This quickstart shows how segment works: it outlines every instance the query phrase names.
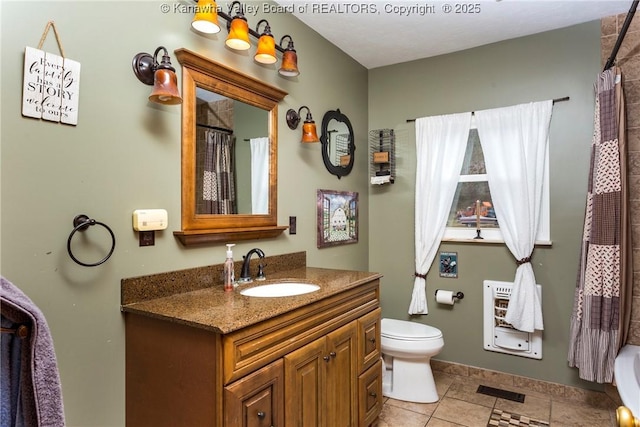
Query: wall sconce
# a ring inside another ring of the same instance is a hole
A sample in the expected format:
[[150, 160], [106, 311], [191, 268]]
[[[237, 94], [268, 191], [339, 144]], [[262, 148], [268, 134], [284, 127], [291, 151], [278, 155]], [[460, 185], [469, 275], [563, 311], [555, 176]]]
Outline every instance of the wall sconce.
[[[283, 54], [281, 67], [278, 71], [281, 75], [289, 77], [294, 77], [300, 74], [297, 64], [297, 54], [294, 48], [293, 40], [290, 35], [286, 35], [281, 38], [279, 46], [283, 49]], [[286, 49], [281, 47], [285, 38], [289, 39]]]
[[250, 48], [249, 33], [248, 23], [244, 15], [242, 4], [238, 1], [234, 1], [231, 5], [230, 12], [236, 4], [239, 6], [239, 11], [232, 19], [228, 27], [229, 33], [225, 43], [228, 47], [237, 50], [246, 50]]
[[[151, 94], [149, 100], [156, 103], [167, 105], [181, 104], [182, 102], [177, 86], [177, 77], [174, 69], [171, 64], [167, 49], [161, 45], [155, 51], [153, 56], [147, 53], [140, 53], [134, 56], [132, 65], [134, 73], [139, 80], [145, 84], [154, 86]], [[162, 61], [158, 64], [157, 57], [161, 49], [163, 53]]]
[[264, 19], [259, 21], [256, 27], [256, 32], [259, 32], [259, 28], [262, 23], [266, 23], [264, 30], [259, 39], [256, 53], [254, 57], [255, 61], [265, 64], [274, 64], [277, 60], [275, 50], [275, 40], [271, 32], [270, 26], [267, 20]]
[[213, 34], [218, 33], [221, 29], [218, 23], [217, 3], [213, 0], [198, 0], [198, 3], [196, 7], [196, 12], [191, 24], [194, 29], [200, 32], [208, 34]]
[[303, 124], [302, 131], [302, 137], [301, 142], [306, 143], [315, 143], [319, 142], [315, 123], [313, 120], [311, 112], [307, 106], [301, 106], [297, 113], [294, 109], [289, 109], [286, 114], [286, 120], [288, 125], [290, 129], [295, 130], [298, 126], [301, 119], [300, 113], [302, 109], [306, 109], [307, 113], [306, 118]]

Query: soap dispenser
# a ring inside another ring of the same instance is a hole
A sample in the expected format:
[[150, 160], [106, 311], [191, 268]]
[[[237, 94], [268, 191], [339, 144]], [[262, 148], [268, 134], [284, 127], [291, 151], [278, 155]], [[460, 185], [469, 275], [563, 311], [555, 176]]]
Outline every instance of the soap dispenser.
[[224, 289], [226, 292], [233, 291], [235, 282], [234, 271], [235, 267], [234, 264], [232, 248], [236, 244], [226, 244], [227, 248], [226, 255], [226, 259], [224, 263]]

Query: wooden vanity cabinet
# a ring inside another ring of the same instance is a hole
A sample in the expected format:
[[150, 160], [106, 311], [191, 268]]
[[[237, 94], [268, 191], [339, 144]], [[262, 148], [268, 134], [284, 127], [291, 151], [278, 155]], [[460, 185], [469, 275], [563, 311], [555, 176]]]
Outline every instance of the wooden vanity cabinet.
[[285, 427], [325, 427], [358, 426], [357, 375], [357, 326], [356, 322], [352, 322], [289, 354], [284, 357], [285, 383]]
[[283, 363], [281, 359], [225, 387], [224, 398], [224, 426], [261, 427], [282, 426], [284, 420], [283, 415]]
[[377, 420], [383, 406], [382, 383], [382, 361], [378, 359], [375, 364], [358, 377], [358, 392], [359, 426], [369, 426], [374, 424]]
[[288, 427], [366, 427], [376, 423], [382, 408], [380, 346], [379, 280], [374, 280], [260, 322], [225, 334], [132, 313], [126, 313], [126, 426]]

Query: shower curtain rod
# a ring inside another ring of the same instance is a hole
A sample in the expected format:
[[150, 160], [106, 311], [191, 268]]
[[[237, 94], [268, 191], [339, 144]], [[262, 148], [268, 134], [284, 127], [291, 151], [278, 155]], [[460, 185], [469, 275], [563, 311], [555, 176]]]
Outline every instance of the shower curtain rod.
[[[568, 97], [565, 97], [553, 99], [553, 104], [558, 103], [556, 102], [561, 102], [570, 100], [570, 97], [566, 96]], [[416, 119], [406, 119], [407, 124], [408, 123], [411, 122], [415, 122]], [[473, 110], [471, 113], [474, 114]]]
[[611, 54], [606, 63], [603, 71], [607, 70], [613, 66], [619, 49], [621, 45], [635, 13], [639, 2], [639, 0], [634, 0], [628, 12], [626, 17]]
[[208, 128], [213, 130], [217, 130], [223, 132], [230, 133], [228, 134], [233, 134], [233, 130], [225, 128], [212, 125], [196, 123], [196, 127], [197, 126]]

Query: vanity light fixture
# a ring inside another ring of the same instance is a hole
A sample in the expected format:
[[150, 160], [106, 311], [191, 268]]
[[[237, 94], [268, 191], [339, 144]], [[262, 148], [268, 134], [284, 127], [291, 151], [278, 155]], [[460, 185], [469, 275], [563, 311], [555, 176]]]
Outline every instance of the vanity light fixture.
[[[294, 48], [293, 40], [290, 35], [286, 35], [281, 38], [279, 46], [283, 51], [282, 63], [280, 69], [278, 70], [279, 74], [288, 77], [294, 77], [300, 74], [297, 63], [297, 54]], [[285, 38], [289, 39], [286, 49], [281, 47]]]
[[229, 33], [225, 43], [228, 47], [237, 50], [246, 50], [250, 48], [251, 44], [249, 40], [249, 31], [247, 19], [245, 17], [243, 11], [243, 7], [239, 1], [234, 1], [231, 5], [230, 12], [236, 4], [239, 6], [239, 11], [232, 19], [228, 27]]
[[259, 32], [259, 28], [262, 23], [266, 23], [264, 30], [261, 34], [259, 39], [256, 53], [254, 57], [255, 61], [265, 64], [272, 64], [277, 61], [275, 47], [275, 40], [271, 32], [270, 26], [267, 20], [263, 19], [256, 25], [256, 32]]
[[320, 142], [317, 133], [315, 121], [313, 121], [312, 114], [307, 106], [301, 106], [297, 113], [294, 109], [289, 109], [286, 114], [286, 120], [290, 129], [295, 130], [298, 126], [301, 119], [300, 113], [302, 109], [307, 109], [307, 114], [302, 129], [302, 135], [301, 142], [306, 143], [315, 143]]
[[[293, 40], [290, 35], [283, 36], [279, 44], [275, 44], [275, 40], [268, 21], [264, 19], [258, 22], [255, 30], [249, 27], [247, 20], [244, 14], [244, 8], [240, 1], [236, 0], [231, 3], [228, 13], [218, 9], [215, 0], [192, 0], [197, 2], [196, 11], [191, 25], [196, 31], [209, 34], [215, 34], [221, 29], [217, 22], [218, 17], [223, 18], [227, 23], [228, 36], [225, 43], [229, 48], [236, 50], [247, 50], [251, 47], [250, 35], [259, 40], [254, 60], [259, 63], [270, 64], [277, 62], [276, 51], [282, 52], [282, 64], [278, 71], [280, 75], [287, 77], [294, 77], [300, 74], [297, 63], [297, 54], [294, 48]], [[258, 32], [262, 22], [266, 24], [263, 33]], [[237, 4], [238, 12], [232, 16], [232, 12]], [[286, 38], [288, 42], [286, 49], [282, 46]]]
[[218, 33], [221, 29], [218, 23], [217, 3], [213, 0], [198, 0], [194, 17], [191, 24], [194, 29], [200, 32], [208, 34], [213, 34]]
[[[177, 85], [177, 77], [175, 73], [175, 68], [172, 67], [168, 52], [165, 47], [159, 46], [152, 57], [149, 53], [138, 53], [133, 59], [132, 65], [134, 73], [139, 80], [145, 84], [154, 86], [151, 94], [149, 100], [156, 103], [167, 105], [174, 105], [183, 103], [180, 96]], [[163, 52], [162, 60], [158, 64], [157, 57], [161, 49]]]

